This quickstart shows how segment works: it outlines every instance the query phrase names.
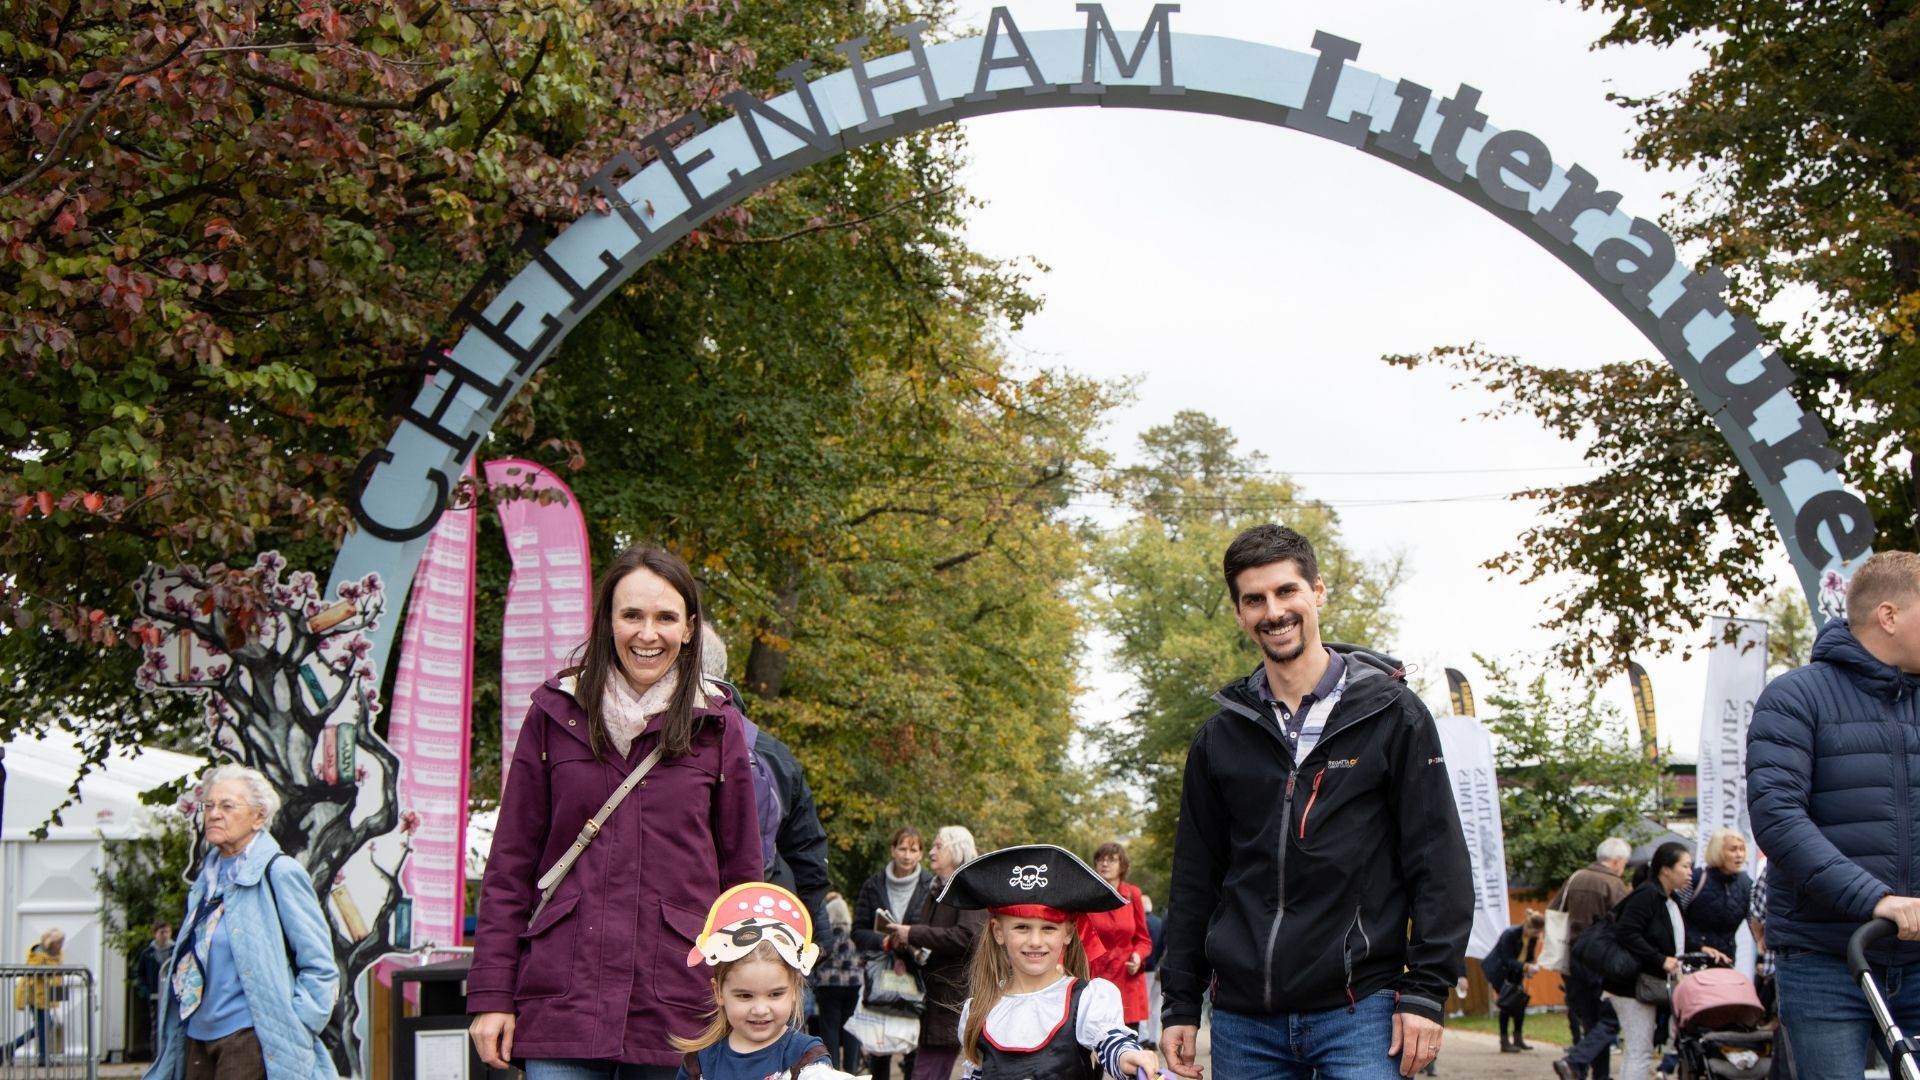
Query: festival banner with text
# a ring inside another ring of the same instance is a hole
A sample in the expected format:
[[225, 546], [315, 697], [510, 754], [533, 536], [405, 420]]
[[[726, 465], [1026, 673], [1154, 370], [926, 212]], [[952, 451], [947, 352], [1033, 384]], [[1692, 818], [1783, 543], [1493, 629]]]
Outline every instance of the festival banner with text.
[[1712, 645], [1708, 660], [1705, 704], [1701, 723], [1697, 770], [1698, 826], [1696, 860], [1703, 858], [1705, 843], [1715, 828], [1728, 827], [1751, 839], [1745, 784], [1746, 733], [1756, 701], [1766, 681], [1767, 623], [1759, 620], [1716, 617], [1712, 621]]
[[403, 810], [417, 815], [411, 857], [401, 872], [412, 907], [411, 935], [402, 934], [396, 924], [395, 943], [403, 949], [414, 943], [458, 946], [463, 938], [465, 871], [464, 845], [467, 814], [472, 695], [476, 515], [471, 504], [445, 513], [431, 534], [407, 611], [390, 712], [389, 742], [403, 763], [398, 800]]
[[[577, 499], [558, 476], [539, 464], [521, 459], [500, 459], [483, 465], [489, 488], [518, 487], [520, 497], [495, 500], [512, 563], [502, 634], [501, 700], [502, 706], [502, 784], [510, 765], [531, 694], [543, 681], [566, 665], [571, 654], [587, 637], [591, 597], [591, 564], [587, 530]], [[555, 492], [544, 501], [537, 496], [543, 492]]]
[[1486, 956], [1509, 923], [1508, 885], [1494, 749], [1488, 732], [1475, 717], [1453, 715], [1435, 719], [1470, 860], [1474, 887], [1474, 917], [1466, 955], [1477, 958]]

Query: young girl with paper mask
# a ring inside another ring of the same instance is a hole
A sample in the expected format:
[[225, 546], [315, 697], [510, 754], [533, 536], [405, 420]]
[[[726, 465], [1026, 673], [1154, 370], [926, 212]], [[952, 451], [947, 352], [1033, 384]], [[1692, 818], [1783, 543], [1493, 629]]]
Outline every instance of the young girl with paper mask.
[[1067, 850], [1048, 844], [1005, 848], [976, 858], [955, 872], [940, 901], [964, 909], [986, 908], [992, 915], [988, 931], [978, 939], [972, 970], [972, 996], [961, 1011], [962, 1080], [1093, 1080], [1101, 1074], [1124, 1080], [1155, 1072], [1158, 1063], [1124, 1023], [1120, 990], [1104, 979], [1089, 979], [1086, 945], [1076, 925], [1076, 915], [1119, 908], [1127, 902], [1095, 872]]
[[671, 1037], [673, 1045], [685, 1054], [677, 1080], [855, 1080], [832, 1067], [823, 1041], [800, 1030], [803, 982], [820, 953], [812, 942], [811, 916], [795, 895], [778, 886], [757, 882], [734, 886], [714, 901], [687, 965], [710, 964], [715, 1008], [707, 1028], [695, 1038]]

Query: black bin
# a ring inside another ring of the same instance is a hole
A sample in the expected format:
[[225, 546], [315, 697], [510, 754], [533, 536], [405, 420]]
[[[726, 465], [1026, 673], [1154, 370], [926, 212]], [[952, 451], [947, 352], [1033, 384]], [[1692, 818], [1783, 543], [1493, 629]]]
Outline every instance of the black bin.
[[[483, 1064], [466, 1033], [470, 1018], [466, 1011], [466, 980], [470, 966], [470, 956], [399, 970], [393, 974], [391, 1076], [396, 1080], [507, 1080], [520, 1075], [519, 1069], [497, 1070]], [[418, 985], [419, 1015], [406, 1016], [406, 993], [409, 983]], [[459, 1072], [454, 1057], [454, 1034], [459, 1035], [459, 1053], [465, 1056], [464, 1072]]]

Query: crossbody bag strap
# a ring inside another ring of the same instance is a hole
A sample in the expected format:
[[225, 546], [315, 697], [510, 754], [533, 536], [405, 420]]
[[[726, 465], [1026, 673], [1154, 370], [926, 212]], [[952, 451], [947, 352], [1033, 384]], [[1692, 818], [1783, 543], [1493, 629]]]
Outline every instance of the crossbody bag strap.
[[599, 833], [610, 816], [661, 758], [661, 749], [657, 746], [635, 767], [594, 816], [586, 822], [573, 843], [547, 872], [538, 880], [537, 885], [542, 891], [540, 899], [529, 919], [529, 926], [536, 921], [572, 867]]

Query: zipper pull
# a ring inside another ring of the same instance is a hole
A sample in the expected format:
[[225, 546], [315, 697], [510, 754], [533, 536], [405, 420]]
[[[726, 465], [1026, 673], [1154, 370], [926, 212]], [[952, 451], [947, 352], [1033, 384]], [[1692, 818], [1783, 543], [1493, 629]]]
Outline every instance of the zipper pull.
[[1287, 781], [1284, 794], [1284, 799], [1291, 799], [1294, 794], [1298, 772], [1295, 770], [1290, 772]]

